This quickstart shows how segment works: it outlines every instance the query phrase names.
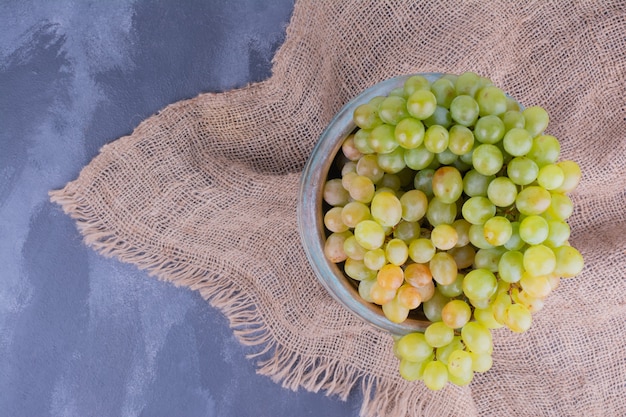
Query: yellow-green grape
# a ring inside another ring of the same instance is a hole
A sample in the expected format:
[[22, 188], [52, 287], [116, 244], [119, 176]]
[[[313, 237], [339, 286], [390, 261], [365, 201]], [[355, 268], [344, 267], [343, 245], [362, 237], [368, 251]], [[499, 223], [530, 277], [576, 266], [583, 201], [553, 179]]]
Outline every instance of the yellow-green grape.
[[504, 245], [505, 249], [513, 251], [520, 250], [525, 246], [525, 242], [521, 238], [519, 235], [519, 223], [520, 222], [516, 221], [511, 222], [512, 229], [512, 233], [511, 237]]
[[492, 175], [487, 176], [482, 174], [475, 170], [471, 170], [466, 172], [463, 178], [463, 190], [467, 196], [472, 197], [477, 197], [481, 196], [484, 197], [488, 195], [488, 187], [492, 181], [493, 182], [496, 177]]
[[436, 248], [430, 239], [423, 238], [419, 238], [412, 241], [409, 245], [409, 256], [414, 262], [423, 264], [428, 262], [432, 259], [436, 252]]
[[342, 222], [350, 228], [354, 228], [362, 221], [371, 219], [370, 209], [367, 205], [358, 201], [352, 201], [345, 205], [341, 210], [341, 218]]
[[447, 108], [449, 108], [451, 102], [456, 95], [454, 83], [450, 80], [445, 78], [439, 78], [431, 84], [430, 88], [436, 99], [438, 105]]
[[436, 98], [433, 93], [427, 90], [417, 90], [408, 96], [406, 107], [409, 114], [416, 119], [425, 119], [431, 116], [435, 111], [437, 104]]
[[515, 127], [507, 131], [503, 138], [503, 145], [506, 152], [515, 157], [518, 157], [526, 155], [530, 152], [533, 142], [533, 136], [524, 128]]
[[488, 115], [478, 119], [474, 127], [474, 137], [481, 143], [496, 144], [502, 140], [505, 134], [505, 126], [501, 119], [495, 115]]
[[450, 105], [450, 114], [454, 122], [455, 122], [461, 125], [469, 127], [474, 125], [478, 119], [479, 113], [479, 104], [469, 95], [459, 95], [453, 99]]
[[406, 167], [406, 163], [404, 157], [404, 149], [398, 146], [396, 149], [390, 152], [382, 154], [377, 154], [377, 161], [379, 166], [385, 173], [389, 174], [393, 174], [397, 173], [401, 171]]
[[479, 89], [480, 85], [480, 76], [473, 72], [467, 71], [457, 76], [455, 80], [455, 89], [457, 95], [468, 95], [473, 97]]
[[372, 129], [368, 138], [368, 146], [376, 153], [381, 154], [390, 152], [397, 148], [399, 145], [395, 139], [395, 135], [394, 133], [395, 127], [392, 125], [384, 123]]
[[546, 219], [538, 215], [531, 215], [526, 217], [520, 222], [519, 233], [522, 240], [531, 245], [537, 245], [542, 243], [547, 239], [549, 232], [549, 225]]
[[488, 306], [484, 308], [475, 308], [473, 313], [475, 320], [490, 329], [497, 329], [503, 327], [503, 324], [499, 323], [494, 317], [492, 307]]
[[450, 284], [446, 285], [438, 285], [437, 287], [440, 293], [447, 297], [455, 297], [460, 296], [463, 292], [463, 286], [464, 274], [458, 273], [455, 281]]
[[434, 154], [442, 152], [448, 147], [449, 141], [449, 135], [448, 130], [444, 127], [440, 125], [432, 125], [426, 130], [423, 143], [426, 149]]
[[413, 189], [406, 192], [401, 196], [399, 200], [401, 204], [402, 212], [401, 218], [408, 222], [416, 222], [420, 220], [425, 216], [428, 206], [428, 197], [420, 190]]
[[521, 304], [512, 304], [507, 307], [505, 315], [505, 324], [510, 330], [514, 332], [521, 333], [527, 331], [530, 327], [532, 323], [532, 317], [531, 313], [527, 307]]
[[424, 383], [429, 389], [434, 390], [439, 390], [443, 388], [448, 381], [448, 371], [446, 365], [440, 362], [435, 360], [428, 363], [425, 367], [423, 374], [423, 379]]
[[423, 120], [425, 126], [429, 127], [435, 125], [439, 125], [447, 129], [452, 125], [452, 119], [449, 111], [447, 108], [437, 105], [432, 115], [427, 118]]
[[[370, 178], [360, 175], [358, 175], [350, 182], [349, 197], [359, 202], [366, 203], [370, 202], [374, 196], [375, 192], [375, 188], [374, 184]], [[344, 205], [348, 203], [347, 199], [344, 203], [339, 205]]]
[[[416, 221], [408, 221], [402, 220], [394, 229], [393, 236], [402, 240], [408, 245], [411, 241], [420, 237], [420, 224]], [[402, 197], [408, 193], [405, 193], [401, 198], [402, 203]]]
[[405, 149], [412, 149], [416, 148], [422, 144], [424, 139], [425, 129], [424, 125], [420, 120], [410, 117], [406, 117], [398, 122], [394, 130], [394, 135], [396, 140], [401, 147]]
[[473, 225], [481, 225], [494, 216], [496, 212], [496, 207], [488, 198], [482, 197], [471, 197], [465, 201], [462, 207], [462, 212], [463, 218]]
[[370, 211], [373, 219], [383, 226], [392, 227], [399, 223], [402, 218], [402, 206], [400, 201], [392, 192], [382, 192], [374, 196], [371, 202]]
[[354, 143], [354, 134], [351, 134], [345, 138], [342, 144], [342, 152], [347, 159], [351, 161], [356, 161], [363, 155], [356, 147]]
[[573, 204], [571, 200], [567, 195], [560, 193], [555, 192], [551, 192], [551, 201], [548, 209], [542, 214], [551, 220], [559, 220], [564, 221], [568, 219], [573, 212]]
[[518, 193], [516, 184], [512, 180], [507, 177], [497, 177], [490, 182], [487, 188], [487, 197], [496, 207], [508, 207], [514, 203]]
[[432, 322], [442, 321], [442, 310], [445, 305], [450, 301], [450, 298], [444, 296], [435, 288], [434, 293], [430, 299], [423, 301], [423, 311], [427, 319]]
[[560, 144], [557, 138], [551, 135], [541, 135], [533, 138], [533, 143], [530, 150], [526, 156], [533, 160], [541, 167], [550, 164], [556, 163], [560, 153]]
[[396, 125], [401, 120], [408, 116], [406, 105], [406, 101], [403, 97], [390, 95], [383, 100], [380, 104], [378, 110], [379, 118], [385, 123]]
[[500, 119], [501, 118], [505, 126], [506, 131], [516, 128], [523, 128], [525, 124], [524, 116], [520, 111], [516, 110], [507, 110], [506, 112], [500, 115]]
[[491, 352], [493, 348], [492, 341], [492, 336], [490, 330], [480, 323], [474, 321], [466, 324], [461, 330], [461, 334], [462, 340], [467, 348], [472, 352], [480, 354]]
[[492, 311], [494, 319], [499, 323], [503, 325], [505, 324], [505, 319], [506, 311], [507, 307], [513, 303], [509, 294], [505, 292], [502, 292], [497, 295], [494, 300], [491, 306]]
[[432, 180], [432, 188], [434, 196], [436, 197], [444, 203], [449, 204], [456, 202], [463, 192], [463, 180], [459, 171], [454, 167], [448, 166], [444, 166], [437, 169], [434, 174]]
[[429, 358], [434, 352], [432, 347], [427, 343], [423, 333], [413, 332], [415, 333], [410, 333], [403, 336], [395, 342], [396, 347], [396, 351], [401, 358], [413, 362], [420, 362]]
[[424, 77], [420, 75], [413, 75], [408, 78], [404, 83], [403, 87], [404, 95], [408, 97], [414, 93], [419, 90], [430, 90], [430, 82]]
[[549, 122], [549, 118], [548, 114], [544, 108], [537, 106], [533, 106], [527, 108], [522, 111], [525, 119], [525, 129], [529, 131], [532, 136], [534, 137], [542, 133], [547, 127]]
[[554, 252], [547, 246], [541, 244], [539, 245], [534, 245], [529, 247], [524, 251], [523, 262], [524, 268], [527, 273], [534, 276], [547, 275], [553, 272], [556, 266], [556, 258]]
[[446, 285], [452, 283], [456, 278], [458, 271], [456, 263], [451, 255], [446, 252], [436, 252], [429, 262], [429, 268], [434, 280], [439, 284]]
[[363, 261], [354, 259], [349, 257], [345, 260], [344, 267], [344, 272], [350, 277], [358, 281], [370, 280], [376, 277], [376, 272], [366, 267]]
[[453, 341], [454, 335], [454, 330], [443, 322], [434, 322], [429, 325], [426, 329], [424, 333], [426, 341], [429, 345], [435, 348], [439, 348], [445, 346], [449, 344]]
[[430, 356], [429, 358], [423, 361], [419, 362], [412, 362], [405, 359], [401, 359], [399, 366], [399, 372], [402, 377], [403, 378], [408, 381], [422, 380], [423, 378], [424, 370], [426, 366], [432, 359]]
[[494, 295], [497, 289], [497, 280], [493, 272], [482, 268], [469, 271], [465, 276], [463, 282], [463, 292], [468, 298], [478, 300], [487, 299]]
[[461, 340], [461, 337], [457, 335], [454, 335], [452, 341], [448, 344], [443, 346], [436, 349], [436, 355], [437, 360], [447, 365], [449, 356], [453, 351], [457, 350], [461, 350], [465, 348]]
[[364, 301], [372, 303], [374, 302], [370, 295], [372, 286], [376, 283], [376, 281], [375, 276], [373, 279], [361, 280], [359, 283], [358, 287], [358, 291], [359, 295]]
[[564, 174], [564, 181], [562, 185], [553, 190], [556, 192], [563, 193], [568, 193], [574, 190], [578, 185], [581, 179], [582, 175], [579, 165], [575, 161], [567, 160], [556, 163], [562, 170]]
[[489, 249], [495, 247], [489, 243], [485, 240], [484, 229], [482, 224], [474, 224], [470, 226], [469, 233], [469, 239], [472, 245], [480, 249]]
[[369, 145], [369, 136], [372, 130], [368, 129], [359, 129], [354, 133], [354, 137], [353, 139], [355, 148], [360, 152], [365, 155], [366, 154], [371, 154], [374, 152]]
[[448, 147], [451, 152], [457, 155], [464, 155], [470, 152], [474, 145], [474, 135], [472, 131], [468, 127], [460, 125], [453, 125], [449, 130]]
[[357, 163], [356, 169], [357, 175], [368, 177], [374, 184], [380, 181], [385, 173], [378, 164], [378, 160], [377, 155], [373, 154], [368, 154], [360, 158]]
[[519, 282], [521, 287], [530, 297], [537, 298], [545, 298], [551, 293], [552, 289], [549, 279], [546, 275], [532, 275], [525, 272], [522, 276]]
[[370, 250], [365, 253], [363, 259], [364, 264], [370, 269], [374, 271], [380, 270], [387, 262], [385, 251], [381, 248], [375, 248], [377, 249]]
[[409, 309], [404, 305], [398, 301], [397, 296], [390, 301], [382, 305], [382, 309], [383, 313], [388, 320], [394, 323], [400, 323], [404, 322], [407, 318], [409, 313]]
[[485, 372], [491, 369], [493, 362], [491, 354], [487, 353], [483, 353], [479, 354], [478, 353], [470, 352], [472, 360], [472, 368], [474, 372]]
[[348, 230], [348, 226], [343, 222], [341, 215], [342, 211], [342, 207], [334, 207], [325, 213], [324, 218], [324, 224], [326, 228], [332, 232], [343, 232]]
[[498, 263], [498, 275], [501, 280], [510, 283], [515, 283], [520, 280], [524, 271], [523, 262], [523, 253], [515, 250], [511, 250], [502, 254]]
[[327, 237], [324, 247], [324, 253], [328, 260], [334, 263], [342, 262], [346, 260], [347, 256], [344, 250], [344, 243], [346, 239], [352, 235], [352, 233], [348, 231], [338, 233], [333, 233]]
[[347, 170], [344, 174], [342, 168], [342, 174], [341, 181], [342, 185], [345, 190], [349, 190], [353, 179], [357, 177], [358, 175], [356, 172], [356, 164], [354, 164], [354, 170]]
[[353, 119], [355, 124], [359, 127], [363, 129], [371, 129], [381, 124], [382, 122], [378, 115], [377, 107], [369, 103], [365, 103], [358, 106], [355, 110], [353, 114]]
[[381, 187], [382, 188], [390, 188], [396, 192], [400, 190], [402, 186], [400, 177], [397, 174], [399, 173], [385, 173], [379, 182], [376, 184], [377, 188]]
[[418, 173], [428, 167], [433, 161], [436, 155], [430, 151], [426, 148], [424, 144], [422, 144], [415, 148], [406, 149], [404, 153], [404, 159], [406, 166], [418, 172]]
[[472, 153], [472, 163], [476, 171], [486, 176], [494, 175], [501, 170], [504, 162], [504, 158], [501, 150], [497, 146], [490, 144], [482, 144], [476, 147], [475, 147]]
[[392, 264], [399, 266], [404, 264], [408, 258], [408, 247], [405, 242], [400, 239], [395, 238], [388, 241], [385, 247], [385, 255], [387, 260]]
[[456, 229], [452, 226], [448, 224], [439, 224], [432, 229], [431, 234], [431, 240], [436, 248], [442, 250], [448, 250], [454, 248], [458, 240], [458, 235]]
[[515, 184], [523, 186], [531, 183], [537, 179], [539, 168], [537, 164], [530, 158], [524, 156], [520, 156], [512, 159], [507, 166], [507, 175]]
[[515, 205], [519, 212], [524, 215], [536, 215], [541, 214], [549, 208], [552, 199], [550, 192], [539, 186], [528, 186], [519, 192], [516, 198]]
[[487, 249], [480, 249], [476, 252], [473, 266], [477, 269], [485, 269], [495, 273], [498, 271], [498, 264], [502, 255], [506, 250], [501, 247], [495, 247]]
[[357, 241], [355, 237], [351, 234], [344, 242], [344, 252], [346, 253], [347, 257], [355, 260], [362, 261], [367, 250], [362, 247]]
[[499, 88], [492, 85], [489, 85], [477, 91], [476, 96], [480, 111], [480, 116], [496, 115], [500, 115], [505, 113], [507, 109], [507, 98], [504, 92]]
[[380, 248], [384, 242], [386, 234], [382, 226], [374, 220], [365, 220], [356, 225], [354, 231], [354, 235], [358, 243], [364, 248], [370, 250]]
[[499, 246], [503, 245], [511, 238], [513, 230], [510, 221], [506, 218], [502, 216], [494, 216], [486, 221], [483, 226], [483, 231], [485, 239], [488, 243], [494, 246]]
[[556, 259], [556, 265], [554, 270], [554, 274], [559, 277], [568, 278], [578, 275], [582, 270], [584, 266], [584, 260], [581, 254], [576, 248], [569, 246], [560, 246], [553, 249]]
[[457, 268], [460, 270], [467, 268], [473, 265], [476, 253], [475, 248], [471, 245], [467, 245], [459, 247], [455, 247], [447, 251], [454, 259], [457, 265]]
[[433, 227], [442, 224], [451, 224], [456, 219], [457, 211], [457, 207], [456, 203], [445, 203], [437, 197], [433, 197], [430, 201], [426, 213], [426, 217], [428, 221]]
[[342, 184], [341, 179], [333, 179], [326, 181], [323, 191], [323, 198], [325, 202], [332, 206], [342, 206], [348, 203], [350, 196], [346, 190], [344, 189]]
[[443, 306], [441, 313], [441, 321], [447, 326], [453, 329], [459, 329], [466, 325], [469, 321], [471, 317], [471, 308], [465, 301], [458, 299], [450, 301]]
[[472, 358], [469, 352], [462, 350], [455, 350], [449, 355], [448, 360], [447, 366], [449, 374], [459, 378], [462, 380], [471, 379], [473, 375], [472, 362]]
[[563, 185], [565, 177], [565, 175], [562, 168], [555, 164], [548, 164], [540, 167], [537, 177], [537, 181], [540, 186], [548, 190], [553, 190]]

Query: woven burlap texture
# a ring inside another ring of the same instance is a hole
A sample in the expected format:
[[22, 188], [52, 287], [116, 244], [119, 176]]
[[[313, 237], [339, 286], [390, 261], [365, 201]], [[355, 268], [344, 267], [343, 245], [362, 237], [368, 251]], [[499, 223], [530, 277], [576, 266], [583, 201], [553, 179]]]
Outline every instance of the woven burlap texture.
[[[260, 372], [291, 389], [321, 390], [345, 399], [355, 386], [363, 390], [362, 416], [626, 416], [626, 87], [626, 5], [624, 1], [371, 1], [301, 0], [296, 3], [285, 41], [274, 58], [271, 79], [223, 94], [204, 94], [169, 106], [140, 124], [132, 134], [104, 146], [98, 156], [66, 187], [50, 194], [77, 223], [86, 243], [105, 256], [113, 256], [142, 268], [159, 278], [195, 290], [225, 314], [240, 342], [254, 346]], [[578, 278], [563, 281], [534, 319], [532, 328], [522, 335], [503, 330], [494, 331], [494, 367], [463, 388], [450, 385], [438, 392], [430, 392], [419, 382], [409, 383], [399, 378], [390, 336], [357, 320], [320, 287], [304, 255], [297, 228], [296, 211], [301, 171], [320, 133], [342, 105], [367, 87], [392, 76], [418, 72], [461, 72], [469, 70], [485, 75], [526, 106], [541, 105], [552, 115], [548, 131], [562, 142], [562, 158], [579, 161], [585, 176], [571, 197], [576, 208], [569, 222], [573, 231], [570, 242], [583, 253], [587, 266]]]

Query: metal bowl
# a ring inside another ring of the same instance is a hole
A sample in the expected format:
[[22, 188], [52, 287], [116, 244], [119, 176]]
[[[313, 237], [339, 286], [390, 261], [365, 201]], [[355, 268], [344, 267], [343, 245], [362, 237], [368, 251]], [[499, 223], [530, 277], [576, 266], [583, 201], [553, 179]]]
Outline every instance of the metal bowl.
[[403, 86], [406, 79], [413, 75], [420, 75], [432, 82], [443, 76], [443, 73], [421, 73], [400, 76], [383, 81], [367, 89], [345, 105], [335, 116], [321, 135], [309, 158], [302, 175], [301, 179], [298, 209], [298, 219], [300, 236], [308, 259], [319, 281], [335, 299], [362, 320], [376, 327], [397, 335], [401, 335], [412, 332], [423, 332], [430, 323], [423, 315], [413, 314], [405, 321], [399, 324], [389, 321], [384, 315], [380, 306], [365, 301], [358, 294], [357, 282], [346, 276], [339, 266], [326, 259], [323, 251], [326, 235], [323, 219], [323, 188], [343, 141], [356, 127], [352, 118], [355, 108], [376, 96], [387, 96], [391, 90]]

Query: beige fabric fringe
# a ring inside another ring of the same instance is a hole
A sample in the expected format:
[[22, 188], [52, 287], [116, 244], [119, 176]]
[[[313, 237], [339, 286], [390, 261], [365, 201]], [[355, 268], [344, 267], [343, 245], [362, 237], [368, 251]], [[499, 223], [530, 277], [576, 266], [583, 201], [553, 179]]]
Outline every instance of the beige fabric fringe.
[[[222, 94], [205, 94], [172, 105], [140, 124], [132, 134], [105, 146], [74, 182], [50, 195], [75, 220], [88, 245], [104, 255], [137, 265], [159, 278], [195, 290], [225, 314], [240, 342], [257, 347], [260, 372], [289, 388], [321, 391], [345, 399], [355, 386], [363, 390], [362, 416], [626, 416], [626, 371], [626, 3], [622, 1], [482, 1], [474, 0], [372, 1], [300, 0], [296, 4], [285, 42], [274, 58], [273, 76], [267, 81]], [[328, 296], [309, 268], [297, 233], [296, 208], [300, 172], [321, 131], [342, 105], [365, 88], [394, 75], [431, 71], [458, 73], [469, 69], [488, 77], [525, 105], [543, 105], [552, 116], [548, 131], [562, 141], [562, 158], [579, 161], [585, 176], [572, 198], [577, 208], [570, 220], [573, 244], [583, 253], [587, 265], [580, 277], [562, 282], [526, 334], [495, 331], [494, 367], [464, 388], [450, 386], [436, 393], [399, 378], [390, 336], [361, 323]]]

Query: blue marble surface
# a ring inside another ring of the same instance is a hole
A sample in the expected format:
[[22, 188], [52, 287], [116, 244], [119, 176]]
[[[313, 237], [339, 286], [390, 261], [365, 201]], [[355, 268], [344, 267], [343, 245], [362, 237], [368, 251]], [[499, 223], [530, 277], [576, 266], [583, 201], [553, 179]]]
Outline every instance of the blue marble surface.
[[244, 357], [250, 351], [235, 340], [224, 317], [193, 292], [154, 279], [134, 267], [101, 257], [83, 245], [73, 222], [55, 205], [49, 202], [47, 192], [73, 180], [104, 144], [130, 133], [139, 122], [171, 103], [208, 91], [221, 92], [270, 77], [271, 58], [284, 39], [294, 0], [264, 1], [260, 0], [164, 1], [132, 0], [83, 1], [3, 0], [0, 4], [0, 219], [0, 416], [357, 416], [360, 393], [354, 393], [347, 402], [304, 391], [292, 392], [255, 373], [255, 365]]

